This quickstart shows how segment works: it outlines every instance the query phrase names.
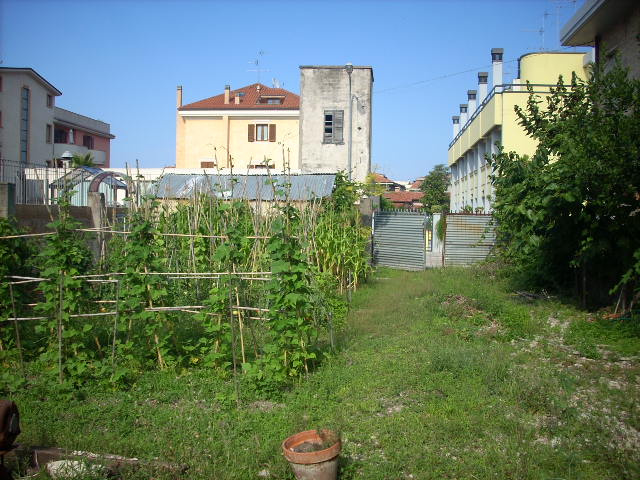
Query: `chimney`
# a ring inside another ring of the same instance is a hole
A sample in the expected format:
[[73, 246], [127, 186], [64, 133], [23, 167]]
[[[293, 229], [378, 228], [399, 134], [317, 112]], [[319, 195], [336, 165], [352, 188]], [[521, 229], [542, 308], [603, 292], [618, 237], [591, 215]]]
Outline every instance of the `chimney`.
[[458, 116], [452, 116], [453, 126], [453, 138], [455, 138], [459, 132], [460, 128], [460, 117]]
[[225, 85], [224, 100], [224, 104], [226, 105], [230, 103], [230, 85]]
[[464, 128], [465, 123], [466, 124], [468, 117], [468, 105], [466, 104], [460, 104], [460, 128]]
[[501, 48], [492, 48], [491, 53], [492, 58], [493, 74], [493, 86], [496, 92], [502, 92], [502, 87], [498, 86], [503, 84], [503, 54], [504, 50]]
[[183, 93], [182, 86], [177, 86], [177, 93], [176, 102], [177, 108], [178, 108], [182, 107], [183, 101]]
[[488, 78], [488, 72], [479, 72], [478, 75], [478, 105], [482, 104], [487, 96]]
[[241, 98], [236, 92], [235, 98], [234, 96], [235, 104], [237, 105], [241, 104], [240, 103]]
[[475, 90], [468, 90], [467, 94], [468, 98], [468, 110], [469, 116], [473, 115], [476, 109], [477, 105], [477, 101], [476, 99], [477, 95], [477, 91]]

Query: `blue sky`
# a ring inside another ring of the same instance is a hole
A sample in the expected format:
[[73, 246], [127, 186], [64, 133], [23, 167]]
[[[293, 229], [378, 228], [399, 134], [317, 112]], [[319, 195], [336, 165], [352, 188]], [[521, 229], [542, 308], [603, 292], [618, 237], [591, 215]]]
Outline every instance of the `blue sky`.
[[457, 114], [459, 103], [466, 103], [466, 91], [477, 87], [477, 71], [490, 70], [490, 48], [505, 48], [505, 80], [516, 76], [518, 56], [542, 48], [541, 28], [544, 20], [544, 48], [559, 49], [558, 30], [584, 1], [560, 0], [458, 0], [300, 1], [110, 0], [0, 0], [0, 58], [4, 67], [32, 67], [63, 92], [56, 105], [109, 123], [116, 138], [112, 143], [112, 167], [140, 161], [142, 167], [158, 167], [175, 164], [175, 86], [183, 84], [185, 104], [221, 93], [226, 83], [236, 88], [258, 81], [253, 60], [261, 58], [261, 82], [270, 85], [274, 77], [287, 89], [299, 93], [299, 65], [369, 64], [374, 68], [373, 132], [372, 164], [392, 179], [409, 180], [425, 174], [437, 163], [446, 163], [448, 144], [451, 139], [451, 115]]

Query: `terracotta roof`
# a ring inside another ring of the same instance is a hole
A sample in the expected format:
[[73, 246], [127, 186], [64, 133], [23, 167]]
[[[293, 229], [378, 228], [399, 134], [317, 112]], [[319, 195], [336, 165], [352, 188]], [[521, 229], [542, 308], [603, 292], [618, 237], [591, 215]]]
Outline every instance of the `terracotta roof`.
[[397, 183], [387, 177], [383, 174], [375, 173], [373, 173], [373, 180], [377, 183]]
[[[256, 83], [251, 85], [230, 91], [229, 104], [224, 104], [224, 93], [192, 103], [180, 107], [179, 110], [221, 110], [225, 109], [234, 110], [245, 110], [249, 109], [262, 110], [295, 110], [299, 109], [300, 101], [299, 96], [291, 92], [281, 88], [271, 88], [259, 83]], [[260, 99], [266, 97], [282, 97], [282, 104], [275, 104], [259, 103]], [[235, 104], [235, 98], [240, 94], [240, 104]]]
[[424, 178], [420, 178], [416, 180], [409, 186], [410, 191], [411, 190], [420, 190], [421, 187], [424, 181]]
[[424, 195], [422, 192], [398, 191], [396, 192], [384, 192], [383, 196], [395, 204], [420, 203]]

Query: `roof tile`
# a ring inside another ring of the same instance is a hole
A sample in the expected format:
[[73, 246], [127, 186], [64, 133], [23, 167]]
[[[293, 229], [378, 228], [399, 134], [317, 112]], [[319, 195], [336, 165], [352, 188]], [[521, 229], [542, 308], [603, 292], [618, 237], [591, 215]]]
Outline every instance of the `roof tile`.
[[[271, 88], [259, 83], [256, 83], [251, 85], [237, 89], [231, 91], [228, 105], [224, 103], [224, 93], [192, 103], [180, 107], [179, 110], [221, 110], [225, 109], [234, 110], [295, 110], [299, 109], [300, 99], [298, 95], [282, 88]], [[264, 97], [279, 96], [284, 97], [282, 104], [274, 104], [258, 103], [260, 97]], [[236, 105], [235, 100], [239, 93], [244, 93], [240, 97], [240, 103]]]

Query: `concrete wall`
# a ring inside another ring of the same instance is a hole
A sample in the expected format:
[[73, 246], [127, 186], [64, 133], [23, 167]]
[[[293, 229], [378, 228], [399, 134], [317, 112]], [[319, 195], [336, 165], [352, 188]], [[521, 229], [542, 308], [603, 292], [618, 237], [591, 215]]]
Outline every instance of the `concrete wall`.
[[[0, 94], [0, 110], [2, 114], [2, 128], [0, 128], [0, 157], [16, 162], [20, 161], [20, 131], [21, 109], [21, 96], [22, 88], [26, 87], [30, 89], [28, 162], [37, 165], [46, 165], [46, 161], [53, 159], [53, 127], [54, 111], [53, 107], [47, 107], [47, 94], [55, 96], [55, 92], [49, 90], [30, 73], [0, 70], [0, 76], [2, 76], [2, 90]], [[46, 128], [47, 124], [51, 125], [52, 132], [51, 143], [46, 143]]]
[[[300, 145], [300, 164], [303, 172], [334, 172], [348, 170], [348, 149], [350, 139], [352, 144], [351, 167], [352, 179], [364, 182], [371, 169], [371, 129], [373, 72], [371, 67], [362, 67], [354, 66], [351, 76], [352, 108], [352, 128], [349, 132], [349, 76], [344, 66], [301, 66]], [[344, 142], [340, 144], [323, 144], [324, 110], [344, 110]]]
[[[52, 231], [46, 225], [51, 222], [51, 215], [54, 219], [58, 219], [58, 210], [56, 206], [32, 205], [17, 204], [15, 207], [15, 216], [19, 226], [25, 229], [30, 233], [42, 233]], [[72, 217], [79, 221], [85, 228], [96, 228], [99, 226], [94, 223], [93, 216], [91, 207], [84, 207], [70, 206], [70, 212]], [[106, 216], [104, 219], [107, 223], [112, 223], [116, 215], [124, 214], [127, 209], [121, 208], [106, 207]]]
[[640, 54], [639, 50], [640, 28], [640, 4], [637, 4], [629, 14], [619, 19], [611, 29], [602, 33], [599, 44], [599, 50], [600, 61], [607, 65], [612, 62], [616, 54], [618, 54], [622, 63], [630, 69], [630, 76], [636, 78], [640, 78]]

